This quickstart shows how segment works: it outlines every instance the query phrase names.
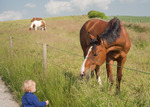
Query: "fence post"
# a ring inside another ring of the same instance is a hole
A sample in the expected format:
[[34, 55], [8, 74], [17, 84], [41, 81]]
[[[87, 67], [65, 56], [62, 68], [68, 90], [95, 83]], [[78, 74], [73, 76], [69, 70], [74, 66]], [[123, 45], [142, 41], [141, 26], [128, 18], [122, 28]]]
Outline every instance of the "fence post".
[[140, 19], [140, 23], [142, 23], [142, 19]]
[[10, 36], [10, 46], [11, 54], [13, 50], [12, 41], [13, 37]]
[[44, 71], [47, 71], [47, 48], [45, 43], [43, 43], [43, 61]]
[[130, 21], [132, 24], [132, 19], [130, 17]]

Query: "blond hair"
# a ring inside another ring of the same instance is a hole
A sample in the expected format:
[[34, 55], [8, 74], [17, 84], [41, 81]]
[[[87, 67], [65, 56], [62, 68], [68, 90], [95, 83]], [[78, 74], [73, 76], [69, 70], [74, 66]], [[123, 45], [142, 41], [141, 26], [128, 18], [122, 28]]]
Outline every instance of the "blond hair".
[[23, 91], [26, 92], [31, 92], [36, 85], [36, 83], [32, 80], [28, 80], [24, 81], [24, 82], [22, 86]]

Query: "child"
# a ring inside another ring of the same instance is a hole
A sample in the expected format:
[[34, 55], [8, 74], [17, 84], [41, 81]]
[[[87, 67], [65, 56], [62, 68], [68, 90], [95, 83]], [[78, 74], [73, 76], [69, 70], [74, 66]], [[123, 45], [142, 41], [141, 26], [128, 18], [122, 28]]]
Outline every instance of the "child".
[[38, 98], [35, 94], [34, 96], [34, 92], [36, 91], [36, 83], [32, 80], [27, 80], [23, 83], [22, 88], [25, 93], [22, 98], [22, 103], [23, 107], [44, 107], [49, 104], [49, 101], [48, 100], [44, 102], [39, 102]]

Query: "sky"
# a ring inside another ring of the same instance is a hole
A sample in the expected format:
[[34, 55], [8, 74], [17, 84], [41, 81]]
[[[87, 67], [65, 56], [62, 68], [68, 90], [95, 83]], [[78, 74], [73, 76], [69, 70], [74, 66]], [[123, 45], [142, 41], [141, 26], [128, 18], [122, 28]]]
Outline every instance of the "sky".
[[34, 17], [39, 17], [43, 18], [48, 17], [70, 16], [77, 15], [87, 15], [88, 12], [92, 10], [94, 10], [99, 11], [105, 13], [106, 16], [118, 16], [116, 15], [125, 16], [150, 16], [150, 0], [0, 0], [0, 21], [18, 20], [23, 19], [31, 19]]

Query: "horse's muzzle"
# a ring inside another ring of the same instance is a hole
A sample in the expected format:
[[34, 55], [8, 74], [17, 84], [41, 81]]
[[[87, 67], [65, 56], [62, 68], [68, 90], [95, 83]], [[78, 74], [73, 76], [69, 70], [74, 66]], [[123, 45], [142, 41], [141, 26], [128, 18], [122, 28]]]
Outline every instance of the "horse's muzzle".
[[84, 72], [83, 72], [82, 73], [81, 71], [80, 76], [82, 79], [85, 74]]
[[29, 28], [29, 31], [33, 29], [31, 28]]

